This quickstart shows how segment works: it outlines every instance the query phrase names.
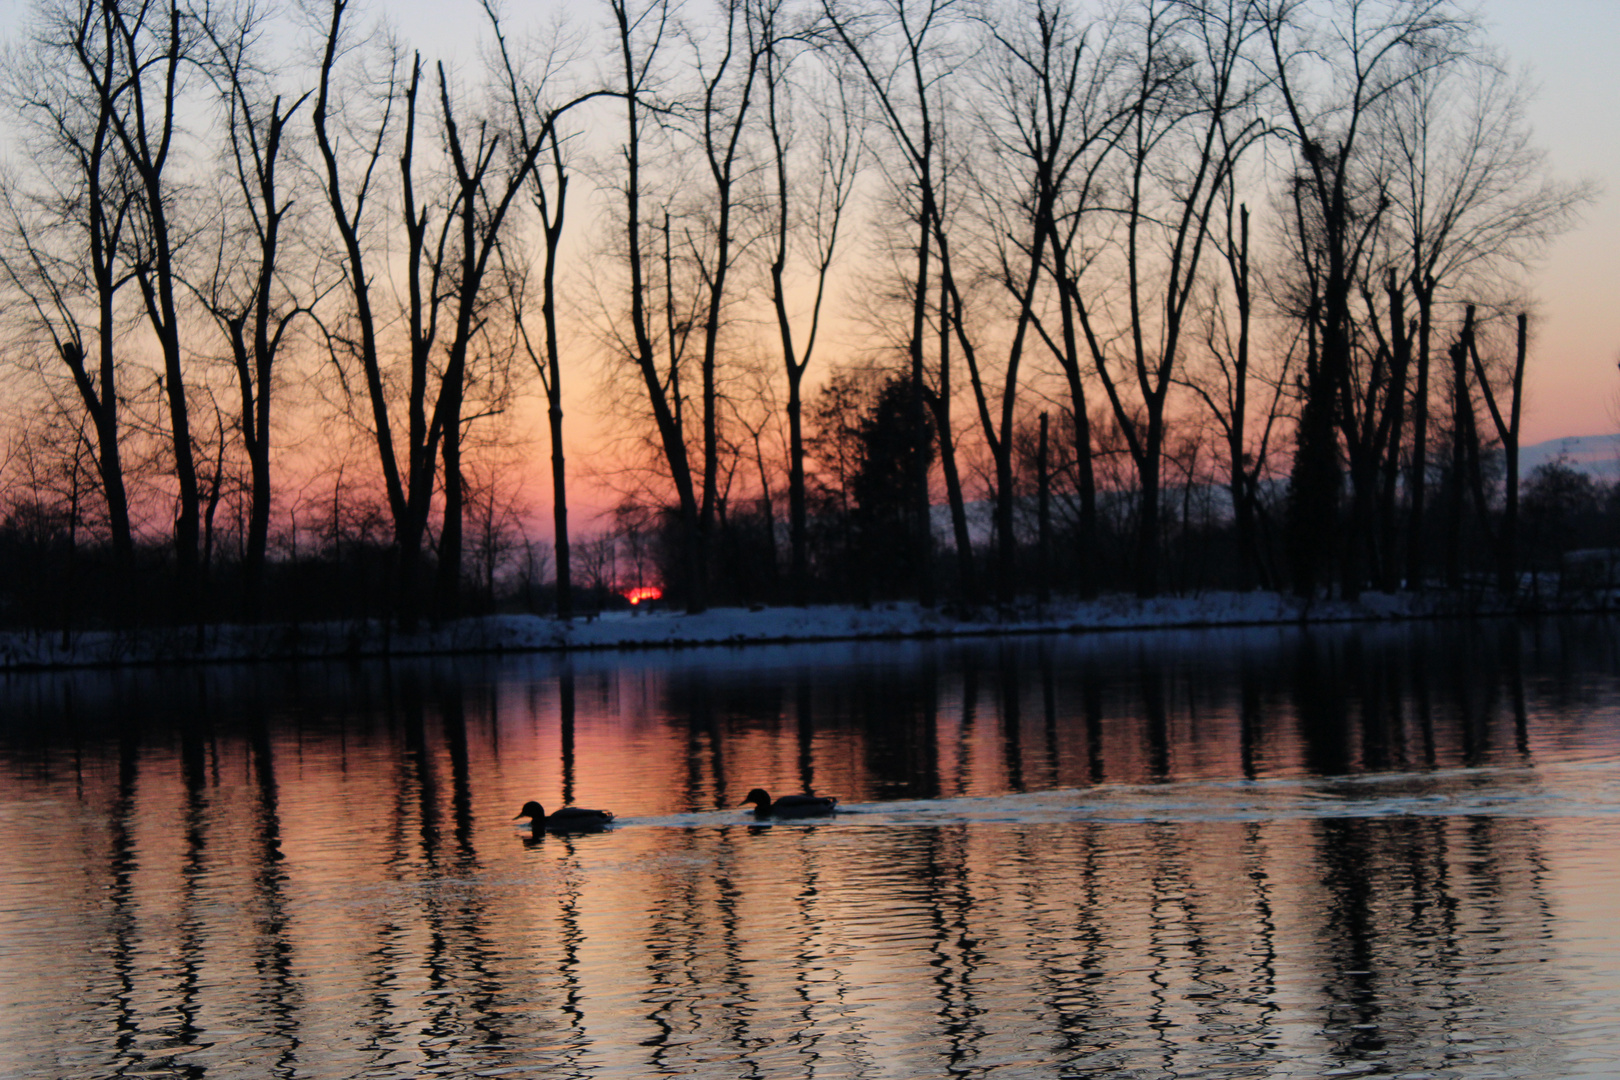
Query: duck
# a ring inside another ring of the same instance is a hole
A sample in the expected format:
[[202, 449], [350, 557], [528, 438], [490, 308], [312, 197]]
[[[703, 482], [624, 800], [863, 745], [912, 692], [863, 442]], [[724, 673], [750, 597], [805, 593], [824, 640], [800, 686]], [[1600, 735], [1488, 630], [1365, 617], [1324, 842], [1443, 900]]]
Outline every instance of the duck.
[[756, 788], [750, 791], [741, 805], [754, 804], [756, 817], [797, 817], [827, 815], [833, 813], [837, 804], [837, 798], [807, 794], [786, 795], [774, 800], [764, 789]]
[[614, 820], [614, 816], [610, 811], [573, 807], [564, 807], [547, 816], [541, 804], [535, 801], [527, 801], [513, 820], [529, 818], [532, 830], [583, 831], [603, 828]]

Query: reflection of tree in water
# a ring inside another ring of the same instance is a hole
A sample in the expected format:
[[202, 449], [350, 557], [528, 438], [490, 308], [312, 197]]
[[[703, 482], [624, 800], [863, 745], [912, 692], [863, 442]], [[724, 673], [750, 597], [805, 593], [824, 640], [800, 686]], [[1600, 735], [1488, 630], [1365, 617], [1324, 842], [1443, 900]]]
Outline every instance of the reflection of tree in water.
[[1218, 997], [1207, 977], [1212, 946], [1200, 916], [1199, 889], [1183, 831], [1172, 824], [1151, 826], [1146, 837], [1149, 884], [1145, 954], [1148, 959], [1147, 981], [1149, 985], [1147, 1025], [1158, 1045], [1155, 1049], [1164, 1068], [1173, 1068], [1181, 1034], [1178, 1029], [1185, 1021], [1182, 1002], [1190, 998], [1202, 1000]]
[[1517, 623], [1271, 628], [1206, 635], [1143, 635], [897, 644], [891, 657], [854, 650], [851, 662], [824, 667], [783, 665], [779, 676], [734, 679], [698, 663], [662, 678], [626, 675], [654, 688], [648, 712], [686, 739], [684, 811], [733, 804], [736, 791], [758, 785], [762, 765], [793, 787], [828, 787], [848, 801], [935, 798], [1116, 783], [1160, 782], [1239, 775], [1251, 779], [1303, 774], [1325, 776], [1524, 760], [1532, 735], [1525, 722], [1523, 647]]
[[135, 878], [139, 868], [134, 833], [139, 764], [139, 723], [133, 715], [125, 724], [118, 742], [118, 771], [115, 797], [108, 816], [111, 826], [108, 884], [111, 903], [108, 952], [114, 974], [114, 989], [109, 998], [113, 1004], [114, 1053], [117, 1059], [131, 1060], [141, 1021], [136, 1003], [140, 940], [137, 924], [139, 907], [135, 892]]
[[1086, 739], [1086, 780], [1092, 784], [1099, 784], [1105, 781], [1106, 774], [1104, 766], [1102, 681], [1095, 668], [1082, 669], [1081, 699]]
[[682, 1075], [719, 1055], [736, 1063], [738, 1075], [757, 1075], [753, 1052], [762, 1042], [747, 1031], [753, 995], [739, 954], [736, 907], [741, 890], [735, 880], [737, 852], [732, 830], [716, 841], [683, 830], [674, 851], [693, 853], [689, 859], [665, 860], [666, 869], [655, 878], [648, 904], [649, 920], [642, 943], [647, 982], [639, 997], [654, 1033], [640, 1040], [647, 1068], [657, 1075]]
[[263, 702], [250, 707], [248, 721], [255, 793], [258, 799], [254, 899], [258, 908], [251, 923], [261, 928], [251, 941], [261, 985], [255, 996], [255, 1009], [265, 1017], [279, 1047], [271, 1069], [272, 1076], [287, 1077], [295, 1076], [300, 1042], [298, 1017], [301, 989], [293, 974], [293, 952], [281, 839], [279, 797], [269, 721]]
[[[1132, 826], [1089, 824], [1022, 838], [1008, 857], [972, 867], [974, 881], [1018, 881], [1017, 914], [1042, 1021], [1061, 1041], [1064, 1066], [1078, 1071], [1142, 1068], [1148, 1052], [1159, 1069], [1178, 1074], [1218, 1066], [1235, 1075], [1263, 1076], [1306, 1053], [1322, 1070], [1369, 1065], [1393, 1074], [1433, 1069], [1438, 1062], [1465, 1060], [1513, 1075], [1546, 1075], [1542, 1061], [1557, 1048], [1540, 1005], [1548, 989], [1551, 928], [1537, 825], [1517, 818], [1433, 819], [1325, 819], [1298, 837], [1302, 823]], [[973, 934], [1015, 938], [1017, 927], [982, 916]], [[1319, 865], [1300, 868], [1298, 842], [1315, 832]], [[1001, 949], [994, 944], [973, 958], [998, 966]], [[991, 995], [991, 1006], [1005, 1008], [1005, 995]], [[1040, 870], [1025, 874], [1025, 859]]]
[[980, 1044], [988, 1038], [987, 1023], [994, 1023], [985, 1004], [978, 1000], [975, 975], [984, 960], [977, 931], [972, 925], [975, 896], [969, 881], [970, 870], [964, 827], [928, 829], [923, 850], [922, 880], [925, 884], [929, 934], [927, 949], [935, 999], [936, 1033], [931, 1041], [942, 1048], [941, 1069], [952, 1076], [977, 1071]]
[[[278, 1053], [268, 1067], [271, 1075], [289, 1076], [297, 1031], [290, 1012], [297, 997], [289, 979], [284, 923], [270, 919], [261, 933], [221, 937], [216, 916], [222, 902], [232, 896], [230, 836], [222, 821], [230, 809], [221, 797], [220, 744], [207, 718], [212, 712], [209, 683], [200, 675], [168, 700], [162, 715], [179, 744], [173, 756], [162, 751], [163, 725], [144, 725], [139, 707], [129, 707], [120, 726], [116, 793], [108, 815], [112, 828], [108, 882], [111, 905], [109, 954], [117, 988], [110, 997], [116, 1013], [109, 1056], [117, 1070], [178, 1077], [207, 1075], [207, 1066], [193, 1053], [211, 1046], [204, 1014], [220, 1009], [220, 974], [243, 957], [240, 948], [257, 955], [267, 986], [245, 990], [249, 1001], [267, 1006], [261, 1020], [277, 1037]], [[248, 859], [256, 884], [274, 893], [274, 809], [264, 809], [261, 789], [260, 827], [271, 829]], [[144, 859], [136, 829], [166, 817], [169, 790], [179, 797], [178, 844], [171, 847], [159, 833]], [[81, 1040], [85, 1056], [102, 1049], [103, 1032]], [[179, 858], [170, 879], [164, 858], [172, 850]], [[165, 912], [157, 897], [173, 897], [173, 913]], [[171, 769], [178, 774], [174, 789], [163, 783]], [[262, 917], [274, 911], [273, 899]], [[150, 734], [155, 746], [143, 745]]]
[[1261, 680], [1255, 664], [1246, 657], [1240, 664], [1238, 673], [1240, 758], [1242, 775], [1246, 780], [1255, 780], [1259, 774], [1258, 750], [1263, 723], [1263, 716], [1261, 700]]
[[850, 979], [845, 970], [853, 951], [834, 914], [839, 898], [825, 887], [817, 825], [745, 825], [710, 834], [681, 831], [647, 881], [646, 925], [640, 936], [645, 980], [637, 994], [653, 1033], [635, 1038], [642, 1055], [631, 1068], [635, 1075], [698, 1075], [724, 1061], [729, 1075], [817, 1077], [829, 1071], [838, 1076], [865, 1075], [872, 1058], [861, 1036], [859, 1007], [849, 1001]]
[[561, 772], [561, 800], [563, 806], [571, 805], [575, 798], [576, 755], [575, 750], [576, 708], [575, 677], [572, 663], [565, 657], [558, 681], [558, 701], [560, 736]]
[[[1116, 1033], [1120, 1025], [1105, 994], [1109, 960], [1106, 928], [1110, 897], [1102, 866], [1105, 855], [1105, 828], [1087, 822], [1064, 838], [1063, 883], [1068, 903], [1054, 903], [1047, 884], [1033, 874], [1019, 877], [1016, 892], [1028, 927], [1023, 936], [1025, 954], [1033, 969], [1043, 1025], [1056, 1035], [1055, 1052], [1066, 1065], [1087, 1070], [1100, 1070], [1122, 1063]], [[1044, 865], [1053, 855], [1051, 837], [1022, 831], [1017, 838], [1016, 857], [1025, 864]]]
[[816, 724], [811, 681], [807, 672], [801, 671], [793, 679], [796, 759], [800, 791], [807, 793], [816, 793], [815, 754], [815, 740]]
[[[1550, 715], [1548, 695], [1597, 700], [1530, 631], [1504, 623], [1450, 643], [1440, 628], [1272, 635], [1279, 648], [1236, 648], [1217, 658], [1064, 639], [916, 649], [929, 663], [786, 669], [740, 689], [698, 664], [636, 724], [668, 734], [671, 801], [708, 807], [745, 761], [778, 760], [808, 788], [821, 776], [883, 794], [1081, 787], [1075, 802], [1106, 810], [1120, 782], [1290, 778], [1325, 809], [1279, 820], [999, 821], [872, 829], [855, 814], [828, 823], [623, 830], [593, 838], [550, 837], [523, 851], [500, 820], [498, 844], [524, 858], [519, 905], [473, 811], [491, 804], [496, 719], [484, 679], [394, 673], [365, 713], [290, 722], [257, 696], [240, 732], [202, 716], [242, 709], [214, 692], [163, 690], [170, 712], [77, 759], [52, 747], [39, 771], [76, 769], [107, 831], [91, 830], [101, 969], [87, 990], [103, 1065], [159, 1072], [153, 1050], [206, 1044], [210, 1016], [241, 1020], [264, 1072], [290, 1076], [321, 1055], [335, 1070], [418, 1066], [452, 1072], [535, 1063], [549, 1075], [600, 1076], [606, 1056], [673, 1073], [724, 1060], [728, 1075], [893, 1076], [891, 1050], [920, 1075], [981, 1074], [1020, 1059], [1052, 1076], [1114, 1068], [1254, 1077], [1343, 1067], [1422, 1072], [1447, 1059], [1545, 1077], [1551, 944], [1556, 929], [1540, 826], [1514, 817], [1359, 818], [1356, 802], [1413, 783], [1466, 785], [1448, 767], [1552, 757], [1583, 721]], [[320, 875], [353, 874], [337, 917], [302, 907]], [[598, 764], [579, 760], [569, 721], [561, 766], [566, 794]], [[590, 695], [581, 692], [579, 749], [604, 746]], [[182, 1053], [160, 1061], [170, 1076], [193, 1067]], [[1493, 786], [1529, 782], [1510, 769], [1492, 772]]]
[[563, 1038], [563, 1048], [549, 1075], [585, 1078], [592, 1074], [585, 1060], [590, 1045], [584, 1009], [584, 989], [581, 954], [585, 940], [581, 919], [583, 876], [574, 839], [566, 835], [552, 838], [565, 850], [564, 880], [556, 917], [560, 954], [559, 973], [562, 984], [562, 996], [557, 1006], [566, 1021], [567, 1030]]
[[1149, 663], [1139, 655], [1135, 666], [1139, 674], [1140, 722], [1145, 744], [1148, 772], [1151, 779], [1162, 782], [1170, 779], [1172, 768], [1169, 723], [1164, 692], [1164, 681], [1168, 677], [1162, 665]]
[[780, 680], [746, 679], [736, 686], [698, 666], [668, 680], [654, 710], [687, 727], [688, 810], [708, 807], [710, 791], [753, 785], [760, 761], [793, 760], [799, 787], [815, 788], [817, 762], [851, 761], [857, 771], [834, 776], [844, 800], [920, 799], [1119, 782], [1175, 781], [1207, 776], [1343, 775], [1364, 772], [1500, 762], [1507, 751], [1522, 759], [1529, 735], [1501, 722], [1522, 681], [1517, 672], [1518, 632], [1508, 625], [1474, 627], [1457, 646], [1443, 627], [1271, 629], [1207, 637], [1194, 649], [1175, 637], [1077, 638], [907, 645], [907, 665], [877, 660], [827, 668], [787, 668]]
[[1024, 775], [1025, 750], [1022, 734], [1022, 716], [1021, 701], [1024, 690], [1017, 650], [1003, 642], [996, 652], [997, 702], [1001, 723], [1001, 740], [1004, 773], [1008, 790], [1018, 793], [1026, 790]]
[[825, 1065], [834, 1075], [862, 1077], [873, 1071], [872, 1055], [854, 1029], [859, 1015], [850, 1003], [851, 985], [844, 958], [850, 952], [825, 893], [838, 891], [837, 882], [828, 885], [813, 828], [800, 830], [789, 877], [792, 882], [791, 913], [785, 927], [794, 942], [792, 1030], [787, 1040], [794, 1053], [795, 1075], [814, 1080]]
[[1307, 938], [1317, 943], [1311, 957], [1320, 989], [1321, 1031], [1327, 1057], [1331, 1062], [1376, 1062], [1382, 1071], [1401, 1072], [1448, 1060], [1458, 1067], [1483, 1066], [1535, 1075], [1555, 1045], [1553, 1033], [1527, 1028], [1525, 1005], [1546, 991], [1537, 967], [1552, 958], [1551, 927], [1540, 825], [1515, 816], [1458, 818], [1326, 819], [1315, 823], [1317, 854], [1321, 872], [1320, 899], [1306, 910], [1320, 918]]
[[199, 909], [203, 904], [203, 878], [209, 873], [208, 844], [209, 807], [208, 789], [217, 786], [217, 772], [211, 786], [207, 767], [209, 750], [202, 719], [209, 706], [205, 685], [199, 679], [197, 708], [185, 710], [180, 720], [180, 772], [185, 795], [184, 850], [180, 872], [175, 951], [178, 967], [174, 1010], [177, 1020], [167, 1026], [164, 1049], [187, 1048], [175, 1057], [178, 1075], [200, 1077], [206, 1070], [180, 1056], [197, 1045], [200, 1033], [197, 1021], [201, 1006], [201, 972], [206, 953], [204, 918]]
[[1295, 706], [1295, 719], [1304, 753], [1304, 764], [1309, 774], [1321, 776], [1342, 775], [1349, 772], [1354, 756], [1352, 745], [1353, 728], [1347, 719], [1348, 689], [1345, 683], [1341, 657], [1332, 642], [1323, 643], [1307, 628], [1298, 641], [1292, 681]]
[[[937, 798], [941, 793], [939, 729], [939, 665], [929, 656], [915, 680], [895, 678], [898, 673], [883, 666], [859, 670], [847, 691], [849, 711], [860, 729], [869, 791], [877, 798]], [[963, 723], [971, 728], [977, 693], [963, 690]]]
[[[407, 674], [388, 714], [402, 736], [387, 873], [396, 902], [385, 905], [371, 935], [372, 947], [367, 955], [365, 1026], [371, 1037], [362, 1052], [376, 1064], [409, 1059], [430, 1063], [454, 1061], [460, 1068], [500, 1061], [509, 1026], [499, 1006], [510, 992], [496, 970], [502, 950], [489, 938], [490, 905], [476, 884], [480, 863], [475, 847], [465, 698], [461, 684], [432, 677], [421, 683]], [[417, 822], [414, 840], [406, 823]], [[449, 772], [447, 786], [440, 771]]]
[[723, 797], [725, 750], [719, 727], [715, 697], [715, 677], [707, 670], [699, 666], [689, 670], [680, 670], [668, 679], [658, 709], [668, 723], [682, 725], [680, 733], [684, 742], [684, 778], [682, 782], [682, 809], [689, 810], [711, 806], [715, 799]]
[[[63, 1041], [51, 1049], [63, 1074], [134, 1073], [178, 1077], [206, 1075], [210, 1050], [220, 1037], [208, 1030], [208, 1016], [223, 1013], [252, 1016], [251, 1027], [275, 1036], [257, 1045], [277, 1050], [263, 1066], [270, 1075], [288, 1076], [296, 1040], [296, 991], [290, 978], [285, 922], [276, 918], [279, 850], [273, 790], [266, 790], [263, 771], [253, 773], [259, 805], [246, 846], [241, 832], [231, 828], [233, 786], [220, 761], [239, 744], [221, 738], [211, 719], [218, 703], [210, 679], [195, 671], [189, 678], [166, 681], [160, 706], [136, 699], [122, 703], [113, 741], [93, 745], [85, 756], [70, 684], [62, 695], [62, 714], [41, 729], [72, 742], [75, 794], [87, 804], [100, 798], [102, 766], [114, 766], [106, 810], [106, 858], [86, 858], [82, 865], [94, 901], [88, 908], [86, 955], [96, 957], [77, 992], [89, 1029], [62, 1031]], [[70, 879], [59, 882], [58, 903], [66, 910], [74, 906]], [[46, 961], [70, 979], [71, 959], [58, 953]], [[240, 977], [237, 968], [252, 965], [260, 978]], [[235, 916], [229, 926], [220, 926], [221, 911]]]
[[[1139, 1068], [1146, 1059], [1173, 1075], [1217, 1066], [1226, 1075], [1263, 1075], [1245, 1070], [1275, 1064], [1275, 928], [1258, 826], [1247, 826], [1239, 833], [1163, 823], [1149, 826], [1088, 825], [1073, 867], [1083, 885], [1074, 909], [1080, 981], [1063, 1001], [1061, 1028], [1065, 1036], [1065, 1067], [1086, 1071]], [[1137, 855], [1121, 858], [1121, 851], [1134, 848]], [[1054, 959], [1062, 964], [1068, 958], [1059, 950]], [[1050, 892], [1044, 904], [1059, 902]]]
[[1351, 634], [1302, 633], [1296, 643], [1289, 687], [1304, 767], [1311, 775], [1331, 777], [1355, 773], [1525, 761], [1530, 751], [1524, 704], [1524, 677], [1518, 626], [1510, 623], [1489, 624], [1470, 633], [1446, 632], [1444, 628], [1413, 628], [1408, 633], [1423, 639], [1421, 648], [1409, 648], [1406, 638], [1383, 639]]

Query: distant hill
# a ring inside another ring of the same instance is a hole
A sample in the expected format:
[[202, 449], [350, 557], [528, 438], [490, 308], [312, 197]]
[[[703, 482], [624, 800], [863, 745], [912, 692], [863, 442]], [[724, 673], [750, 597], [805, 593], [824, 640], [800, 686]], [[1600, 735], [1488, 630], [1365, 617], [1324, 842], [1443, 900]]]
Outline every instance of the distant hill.
[[1519, 464], [1521, 478], [1540, 465], [1564, 456], [1570, 465], [1606, 482], [1620, 481], [1620, 434], [1566, 437], [1547, 441], [1521, 448]]

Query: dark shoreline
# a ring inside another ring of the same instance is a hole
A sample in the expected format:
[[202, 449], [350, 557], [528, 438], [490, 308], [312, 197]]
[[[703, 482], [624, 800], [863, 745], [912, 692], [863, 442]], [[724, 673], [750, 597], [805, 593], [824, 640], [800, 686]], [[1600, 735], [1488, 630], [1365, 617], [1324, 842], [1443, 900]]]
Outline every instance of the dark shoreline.
[[1474, 594], [1429, 593], [1367, 594], [1355, 601], [1317, 600], [1308, 603], [1274, 593], [1219, 593], [1143, 600], [1124, 595], [999, 611], [956, 613], [909, 604], [754, 609], [722, 608], [695, 615], [659, 612], [581, 617], [566, 623], [540, 615], [500, 615], [469, 618], [404, 633], [381, 621], [150, 628], [70, 632], [64, 649], [62, 631], [0, 631], [0, 673], [139, 666], [269, 662], [364, 661], [381, 659], [590, 651], [634, 651], [752, 645], [1100, 633], [1428, 620], [1611, 614], [1616, 609], [1607, 596], [1583, 597], [1559, 605], [1517, 602]]

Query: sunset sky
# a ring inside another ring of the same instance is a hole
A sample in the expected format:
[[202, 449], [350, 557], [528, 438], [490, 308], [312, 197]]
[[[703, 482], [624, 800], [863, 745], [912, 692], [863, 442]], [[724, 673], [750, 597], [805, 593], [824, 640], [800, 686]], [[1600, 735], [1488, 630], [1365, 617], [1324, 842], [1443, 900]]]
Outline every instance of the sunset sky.
[[1599, 196], [1586, 211], [1582, 225], [1558, 240], [1534, 275], [1542, 322], [1534, 347], [1530, 405], [1525, 420], [1525, 443], [1565, 436], [1620, 431], [1620, 223], [1620, 79], [1614, 61], [1615, 45], [1620, 42], [1620, 5], [1610, 0], [1486, 0], [1480, 6], [1495, 39], [1514, 61], [1528, 68], [1541, 89], [1532, 106], [1532, 123], [1554, 171], [1566, 179], [1591, 179], [1603, 186]]
[[[1533, 342], [1523, 440], [1526, 445], [1554, 438], [1620, 432], [1620, 172], [1620, 79], [1613, 54], [1620, 39], [1620, 4], [1612, 0], [1482, 0], [1477, 6], [1495, 43], [1540, 87], [1530, 110], [1537, 141], [1546, 149], [1551, 173], [1566, 181], [1594, 180], [1601, 189], [1577, 227], [1559, 239], [1531, 274], [1539, 319]], [[408, 40], [453, 48], [457, 61], [472, 61], [476, 47], [470, 33], [480, 27], [475, 0], [413, 0], [388, 4], [387, 9]], [[577, 19], [585, 13], [579, 5], [547, 0], [546, 7]], [[468, 35], [458, 47], [446, 35]]]
[[[1494, 41], [1540, 88], [1530, 110], [1538, 142], [1547, 150], [1551, 174], [1562, 180], [1596, 182], [1600, 191], [1579, 226], [1560, 238], [1529, 272], [1538, 311], [1522, 442], [1530, 444], [1558, 437], [1620, 432], [1620, 191], [1620, 79], [1612, 55], [1620, 36], [1620, 4], [1612, 0], [1483, 0], [1478, 6]], [[369, 15], [385, 14], [408, 43], [465, 71], [475, 64], [484, 23], [477, 0], [371, 0]], [[592, 416], [593, 388], [583, 372], [567, 380], [570, 473], [587, 473], [601, 419]], [[506, 12], [513, 29], [537, 29], [558, 18], [590, 25], [594, 5], [551, 0], [506, 0]], [[29, 5], [28, 0], [0, 0], [0, 38], [13, 39]], [[531, 433], [537, 455], [547, 452], [543, 418], [537, 407]], [[584, 503], [599, 501], [586, 495], [592, 485], [588, 480], [575, 491]], [[832, 355], [824, 352], [815, 366], [823, 372]], [[593, 509], [580, 506], [586, 519]]]

